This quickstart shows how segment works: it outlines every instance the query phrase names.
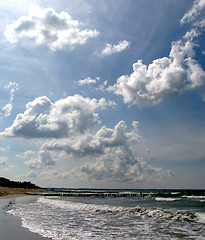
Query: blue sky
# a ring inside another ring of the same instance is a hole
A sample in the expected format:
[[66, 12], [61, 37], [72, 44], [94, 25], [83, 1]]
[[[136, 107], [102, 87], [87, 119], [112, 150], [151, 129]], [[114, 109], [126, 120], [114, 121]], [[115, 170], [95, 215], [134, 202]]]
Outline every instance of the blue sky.
[[204, 33], [205, 21], [204, 17], [205, 1], [178, 0], [145, 0], [84, 1], [80, 0], [46, 1], [9, 0], [0, 2], [1, 33], [0, 44], [1, 48], [0, 65], [0, 175], [16, 180], [28, 180], [45, 187], [84, 187], [107, 188], [204, 188], [205, 150], [205, 129], [204, 125], [205, 115], [205, 60]]

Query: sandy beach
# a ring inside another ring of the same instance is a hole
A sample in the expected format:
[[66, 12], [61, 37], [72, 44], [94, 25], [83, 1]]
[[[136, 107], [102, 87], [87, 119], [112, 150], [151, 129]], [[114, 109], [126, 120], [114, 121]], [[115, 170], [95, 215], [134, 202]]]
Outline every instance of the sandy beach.
[[[6, 211], [11, 203], [16, 201], [17, 199], [22, 198], [29, 197], [23, 193], [34, 192], [34, 190], [20, 189], [16, 189], [0, 187], [0, 194], [1, 192], [0, 201], [0, 232], [1, 240], [44, 240], [49, 238], [46, 238], [42, 237], [39, 235], [31, 232], [27, 229], [21, 226], [22, 224], [21, 219], [18, 217], [6, 213]], [[36, 193], [39, 190], [35, 190]]]
[[15, 197], [20, 196], [24, 196], [25, 194], [34, 193], [41, 193], [46, 191], [47, 190], [39, 189], [31, 189], [17, 188], [1, 187], [0, 188], [0, 199], [7, 198]]

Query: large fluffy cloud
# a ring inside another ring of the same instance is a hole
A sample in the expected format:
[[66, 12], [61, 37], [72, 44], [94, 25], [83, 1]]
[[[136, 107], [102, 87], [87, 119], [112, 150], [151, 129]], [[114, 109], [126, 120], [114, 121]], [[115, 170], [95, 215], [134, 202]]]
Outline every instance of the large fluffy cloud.
[[7, 25], [6, 29], [4, 33], [9, 42], [16, 42], [23, 38], [29, 39], [33, 39], [36, 44], [44, 44], [48, 46], [51, 50], [55, 50], [60, 49], [66, 46], [72, 47], [77, 44], [85, 44], [88, 39], [99, 35], [99, 31], [87, 29], [81, 30], [80, 28], [80, 24], [77, 20], [73, 20], [69, 14], [65, 12], [56, 13], [54, 9], [50, 8], [42, 9], [35, 5], [33, 5], [30, 9], [28, 16], [22, 16], [12, 23]]
[[163, 174], [170, 174], [170, 172], [150, 165], [145, 162], [143, 158], [135, 157], [130, 148], [131, 145], [140, 143], [141, 137], [138, 128], [138, 123], [133, 121], [131, 131], [127, 131], [127, 126], [124, 121], [120, 121], [113, 129], [104, 126], [95, 134], [87, 134], [80, 138], [73, 138], [49, 141], [44, 144], [42, 148], [43, 151], [65, 151], [69, 156], [72, 155], [78, 158], [88, 156], [90, 161], [82, 163], [82, 165], [73, 169], [67, 176], [75, 176], [81, 178], [84, 176], [91, 180], [97, 180], [110, 179], [111, 181], [124, 182], [130, 181], [135, 182], [159, 180]]
[[4, 132], [0, 133], [1, 136], [14, 137], [41, 138], [61, 138], [84, 133], [88, 129], [92, 126], [99, 122], [98, 114], [94, 112], [97, 108], [101, 108], [113, 103], [107, 103], [104, 98], [99, 100], [95, 99], [85, 98], [79, 95], [74, 95], [57, 101], [53, 103], [45, 96], [39, 97], [28, 103], [27, 103], [25, 112], [17, 115], [12, 125], [8, 128], [6, 128]]
[[83, 176], [89, 179], [96, 180], [109, 179], [115, 182], [134, 182], [155, 180], [159, 180], [166, 171], [148, 164], [141, 158], [134, 156], [130, 148], [141, 141], [141, 137], [138, 128], [138, 122], [134, 121], [130, 130], [128, 128], [125, 121], [120, 121], [114, 128], [102, 127], [95, 133], [92, 132], [94, 124], [99, 123], [99, 119], [98, 115], [95, 111], [99, 108], [103, 108], [108, 105], [112, 104], [102, 99], [98, 100], [96, 99], [84, 98], [78, 95], [74, 95], [57, 101], [53, 103], [47, 97], [43, 96], [35, 99], [26, 105], [26, 109], [24, 113], [18, 114], [12, 125], [0, 134], [3, 136], [30, 138], [47, 138], [40, 150], [36, 152], [27, 150], [24, 154], [15, 156], [25, 159], [25, 164], [32, 169], [53, 168], [57, 162], [54, 157], [58, 151], [59, 159], [64, 154], [68, 160], [71, 159], [76, 160], [77, 167], [76, 167], [65, 175], [72, 178], [73, 174], [81, 178]]
[[[163, 98], [178, 95], [187, 90], [199, 90], [201, 93], [201, 88], [205, 86], [205, 72], [198, 62], [194, 58], [195, 53], [194, 48], [198, 45], [194, 43], [194, 39], [201, 34], [201, 29], [203, 28], [203, 24], [196, 24], [194, 28], [187, 32], [182, 38], [182, 39], [172, 43], [171, 50], [169, 56], [157, 59], [148, 65], [143, 64], [142, 59], [133, 64], [133, 72], [129, 75], [124, 75], [117, 79], [117, 83], [107, 89], [115, 93], [115, 94], [123, 96], [124, 102], [129, 103], [136, 104], [140, 106], [155, 104], [162, 102]], [[204, 1], [197, 1], [196, 3], [203, 6]]]
[[160, 168], [154, 167], [146, 163], [143, 158], [135, 157], [127, 146], [117, 146], [119, 147], [106, 148], [104, 154], [98, 157], [96, 161], [92, 162], [91, 161], [87, 162], [76, 168], [72, 170], [72, 174], [75, 174], [75, 176], [82, 175], [82, 172], [90, 180], [99, 180], [108, 179], [112, 181], [119, 182], [133, 182], [137, 183], [142, 182], [156, 181], [160, 181], [165, 174], [169, 176], [173, 174], [169, 171], [165, 171]]
[[77, 137], [73, 136], [73, 137], [67, 139], [47, 141], [43, 146], [43, 149], [50, 150], [58, 150], [66, 152], [68, 154], [74, 154], [83, 157], [88, 155], [99, 154], [104, 154], [107, 147], [126, 146], [134, 142], [137, 143], [141, 138], [138, 129], [138, 122], [133, 122], [133, 128], [129, 133], [127, 130], [127, 126], [124, 121], [120, 121], [113, 129], [104, 126], [99, 130], [98, 130], [96, 134], [85, 134], [81, 137], [77, 136]]
[[35, 152], [31, 150], [27, 150], [27, 151], [19, 155], [16, 155], [17, 158], [26, 159], [25, 163], [29, 168], [34, 169], [38, 169], [42, 168], [46, 166], [47, 167], [51, 167], [55, 165], [56, 163], [56, 161], [52, 158], [51, 154], [47, 151], [43, 151]]

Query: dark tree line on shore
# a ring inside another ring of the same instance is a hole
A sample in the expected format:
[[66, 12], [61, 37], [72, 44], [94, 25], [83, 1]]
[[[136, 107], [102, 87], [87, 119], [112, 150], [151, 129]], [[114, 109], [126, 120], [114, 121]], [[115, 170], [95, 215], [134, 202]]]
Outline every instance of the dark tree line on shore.
[[0, 186], [3, 187], [18, 188], [33, 189], [37, 189], [41, 188], [37, 186], [29, 181], [27, 183], [26, 181], [22, 182], [16, 181], [12, 181], [3, 177], [0, 177]]

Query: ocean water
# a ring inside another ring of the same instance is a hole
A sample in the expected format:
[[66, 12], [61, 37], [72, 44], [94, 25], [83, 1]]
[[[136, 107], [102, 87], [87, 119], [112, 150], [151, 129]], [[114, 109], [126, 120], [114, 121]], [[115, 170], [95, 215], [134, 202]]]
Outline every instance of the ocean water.
[[34, 232], [46, 237], [57, 240], [68, 239], [104, 239], [116, 239], [120, 240], [129, 239], [150, 239], [154, 240], [183, 239], [193, 239], [200, 240], [205, 239], [205, 195], [196, 196], [196, 195], [185, 195], [177, 193], [173, 193], [168, 195], [156, 194], [147, 194], [143, 195], [135, 192], [135, 197], [128, 193], [115, 195], [104, 192], [102, 197], [98, 194], [84, 195], [80, 191], [74, 194], [62, 196], [36, 196], [21, 198], [9, 206], [8, 213], [18, 216], [22, 219], [22, 226]]

